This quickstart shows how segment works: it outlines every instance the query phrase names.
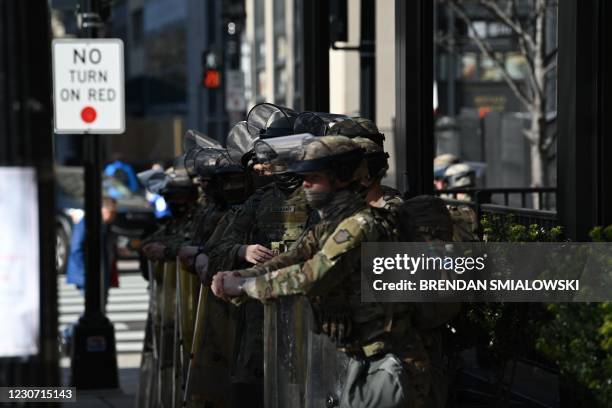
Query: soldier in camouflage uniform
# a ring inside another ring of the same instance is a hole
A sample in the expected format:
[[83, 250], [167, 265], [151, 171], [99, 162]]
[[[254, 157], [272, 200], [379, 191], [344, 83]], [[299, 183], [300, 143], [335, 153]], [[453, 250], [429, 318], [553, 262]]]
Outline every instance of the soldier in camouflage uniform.
[[[183, 160], [176, 160], [175, 167], [163, 174], [163, 179], [157, 180], [158, 192], [165, 198], [174, 216], [158, 231], [145, 239], [142, 250], [147, 259], [165, 264], [163, 276], [159, 275], [150, 280], [150, 285], [157, 288], [151, 297], [151, 307], [147, 333], [149, 337], [145, 342], [143, 362], [150, 349], [155, 345], [155, 352], [157, 356], [154, 367], [153, 380], [145, 382], [154, 389], [150, 392], [155, 395], [157, 402], [165, 401], [170, 404], [171, 374], [174, 358], [174, 293], [173, 295], [176, 270], [169, 266], [174, 264], [176, 253], [172, 253], [178, 245], [186, 239], [185, 231], [192, 221], [192, 215], [197, 201], [198, 193], [196, 188], [184, 169], [180, 165]], [[146, 404], [143, 398], [139, 398], [139, 403]], [[143, 376], [147, 376], [144, 369]]]
[[[259, 189], [247, 200], [210, 253], [211, 260], [222, 261], [216, 265], [227, 269], [235, 269], [261, 263], [286, 250], [300, 235], [306, 226], [310, 212], [300, 185], [301, 179], [294, 174], [271, 175], [272, 182]], [[260, 302], [248, 301], [240, 305], [236, 311], [237, 321], [235, 341], [235, 355], [232, 367], [232, 379], [235, 385], [236, 406], [263, 406], [263, 307]], [[228, 137], [227, 145], [233, 157], [240, 157], [240, 161], [252, 169], [258, 162], [254, 150], [254, 140], [268, 140], [272, 137], [291, 134], [293, 130], [293, 120], [295, 113], [288, 109], [268, 104], [262, 104], [253, 108], [249, 114], [246, 123], [238, 123]], [[244, 133], [239, 130], [249, 128]]]
[[182, 248], [184, 261], [193, 273], [197, 273], [200, 279], [200, 296], [197, 308], [193, 346], [186, 381], [185, 406], [200, 406], [209, 404], [216, 407], [227, 407], [231, 396], [229, 370], [232, 353], [234, 324], [230, 307], [213, 296], [208, 296], [210, 275], [216, 271], [223, 259], [211, 255], [213, 249], [223, 236], [224, 232], [242, 208], [242, 204], [251, 192], [251, 183], [247, 173], [243, 167], [231, 161], [225, 150], [203, 151], [195, 158], [195, 167], [198, 177], [206, 179], [205, 189], [212, 204], [200, 232], [195, 235], [191, 246]]
[[370, 139], [365, 137], [357, 137], [352, 139], [365, 150], [365, 154], [368, 170], [368, 175], [363, 179], [362, 184], [367, 188], [366, 201], [372, 206], [378, 208], [383, 208], [392, 211], [404, 202], [399, 191], [395, 189], [381, 184], [381, 180], [385, 175], [389, 167], [387, 160], [389, 156], [384, 150], [383, 147], [377, 144]]
[[184, 169], [176, 169], [169, 173], [169, 178], [164, 188], [160, 191], [167, 203], [172, 213], [172, 218], [161, 228], [143, 240], [142, 250], [147, 259], [154, 261], [170, 260], [174, 260], [180, 247], [188, 238], [186, 231], [186, 227], [192, 225], [194, 215], [197, 209], [198, 190]]
[[338, 399], [329, 401], [330, 406], [351, 407], [396, 407], [415, 406], [415, 395], [406, 373], [409, 338], [414, 335], [409, 315], [396, 314], [384, 305], [371, 303], [365, 304], [360, 302], [360, 244], [364, 242], [396, 240], [397, 235], [391, 224], [388, 212], [370, 207], [359, 194], [361, 177], [365, 176], [364, 152], [357, 144], [342, 136], [327, 136], [308, 141], [298, 153], [298, 158], [291, 170], [304, 174], [305, 179], [303, 185], [308, 203], [319, 212], [322, 221], [311, 229], [296, 248], [267, 262], [248, 269], [219, 273], [213, 278], [213, 293], [225, 298], [244, 296], [266, 302], [282, 297], [300, 294], [308, 296], [321, 323], [327, 314], [346, 315], [350, 324], [319, 328], [339, 341], [338, 348], [350, 358], [344, 389]]

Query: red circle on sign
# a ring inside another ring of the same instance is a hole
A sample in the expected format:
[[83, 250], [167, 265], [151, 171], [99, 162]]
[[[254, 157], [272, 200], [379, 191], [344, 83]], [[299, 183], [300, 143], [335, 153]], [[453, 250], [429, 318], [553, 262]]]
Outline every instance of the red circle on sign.
[[87, 123], [91, 123], [94, 122], [97, 116], [97, 112], [96, 111], [93, 107], [88, 106], [84, 108], [83, 108], [81, 112], [81, 117], [83, 121]]

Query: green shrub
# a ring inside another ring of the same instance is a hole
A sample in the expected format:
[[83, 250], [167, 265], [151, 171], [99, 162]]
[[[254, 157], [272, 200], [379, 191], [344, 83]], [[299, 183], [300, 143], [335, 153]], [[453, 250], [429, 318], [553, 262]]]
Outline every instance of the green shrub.
[[[562, 398], [566, 400], [564, 404], [578, 402], [582, 405], [612, 406], [612, 303], [577, 303], [555, 304], [529, 303], [469, 303], [453, 325], [457, 330], [457, 347], [461, 349], [475, 346], [487, 360], [482, 362], [498, 370], [500, 382], [505, 368], [505, 364], [518, 356], [540, 359], [544, 358], [558, 367], [561, 375]], [[558, 242], [563, 240], [562, 227], [545, 228], [535, 224], [526, 226], [515, 223], [512, 215], [504, 216], [482, 217], [481, 226], [487, 242]], [[591, 231], [590, 236], [594, 242], [612, 242], [612, 225], [604, 228], [598, 226]]]

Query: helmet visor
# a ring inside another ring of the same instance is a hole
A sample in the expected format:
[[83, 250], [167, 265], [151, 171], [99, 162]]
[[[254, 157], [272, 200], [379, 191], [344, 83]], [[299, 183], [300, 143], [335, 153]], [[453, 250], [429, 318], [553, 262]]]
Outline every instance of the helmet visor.
[[192, 129], [190, 129], [185, 132], [183, 139], [183, 150], [185, 153], [195, 148], [215, 147], [220, 148], [221, 144], [216, 140], [202, 133]]
[[230, 131], [226, 140], [227, 151], [230, 157], [233, 161], [238, 163], [243, 162], [245, 165], [243, 158], [253, 150], [254, 141], [259, 137], [259, 133], [257, 129], [249, 124], [245, 121], [241, 121], [234, 125]]
[[310, 134], [300, 134], [268, 139], [259, 139], [255, 141], [254, 148], [255, 155], [258, 163], [264, 164], [264, 169], [274, 174], [279, 174], [287, 172], [289, 165], [297, 159], [296, 155], [310, 139], [316, 138]]

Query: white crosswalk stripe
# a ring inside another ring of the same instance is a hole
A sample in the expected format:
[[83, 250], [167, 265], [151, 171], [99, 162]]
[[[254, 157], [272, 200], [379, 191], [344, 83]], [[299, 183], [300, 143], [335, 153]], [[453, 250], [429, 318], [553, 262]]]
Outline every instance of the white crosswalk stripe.
[[[139, 273], [120, 273], [120, 288], [110, 288], [107, 309], [107, 316], [113, 324], [115, 329], [116, 346], [120, 365], [123, 354], [136, 356], [140, 355], [145, 334], [144, 331], [148, 309], [149, 295], [146, 282]], [[58, 281], [59, 331], [63, 331], [68, 325], [76, 323], [84, 311], [84, 300], [80, 291], [73, 285], [67, 284], [65, 275], [60, 275]]]

